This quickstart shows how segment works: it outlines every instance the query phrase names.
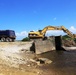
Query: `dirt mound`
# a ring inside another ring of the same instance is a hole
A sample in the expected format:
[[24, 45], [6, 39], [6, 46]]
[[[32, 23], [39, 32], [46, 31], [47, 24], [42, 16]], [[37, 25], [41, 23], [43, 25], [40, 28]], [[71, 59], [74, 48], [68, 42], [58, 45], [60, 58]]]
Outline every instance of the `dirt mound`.
[[74, 40], [73, 40], [65, 39], [67, 40], [62, 40], [62, 45], [66, 46], [67, 47], [71, 47], [76, 46], [76, 44]]

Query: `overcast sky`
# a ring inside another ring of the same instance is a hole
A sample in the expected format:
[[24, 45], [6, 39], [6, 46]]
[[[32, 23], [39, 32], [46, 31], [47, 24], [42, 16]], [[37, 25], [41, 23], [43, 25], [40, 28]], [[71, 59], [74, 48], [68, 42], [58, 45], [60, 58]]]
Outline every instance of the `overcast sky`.
[[[17, 38], [17, 39], [21, 39], [27, 36], [29, 31], [42, 29], [47, 26], [50, 25], [55, 26], [59, 26], [63, 25], [64, 26], [71, 31], [71, 32], [76, 33], [76, 0], [0, 0], [0, 30], [4, 30], [9, 29], [15, 30]], [[52, 31], [47, 33], [47, 35], [49, 35], [49, 33], [50, 33], [51, 36], [51, 33], [56, 35], [65, 34], [61, 31]]]

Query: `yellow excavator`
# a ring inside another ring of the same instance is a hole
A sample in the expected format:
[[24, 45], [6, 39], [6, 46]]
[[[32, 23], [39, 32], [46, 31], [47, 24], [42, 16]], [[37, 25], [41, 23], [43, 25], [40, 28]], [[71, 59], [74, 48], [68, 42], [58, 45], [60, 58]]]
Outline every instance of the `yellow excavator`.
[[47, 30], [62, 30], [66, 33], [68, 33], [66, 34], [72, 38], [76, 38], [76, 34], [72, 34], [72, 32], [71, 32], [63, 26], [58, 27], [60, 26], [47, 26], [42, 30], [40, 30], [36, 32], [32, 31], [31, 30], [28, 34], [28, 37], [31, 39], [36, 39], [40, 38], [44, 39], [45, 38], [45, 34]]

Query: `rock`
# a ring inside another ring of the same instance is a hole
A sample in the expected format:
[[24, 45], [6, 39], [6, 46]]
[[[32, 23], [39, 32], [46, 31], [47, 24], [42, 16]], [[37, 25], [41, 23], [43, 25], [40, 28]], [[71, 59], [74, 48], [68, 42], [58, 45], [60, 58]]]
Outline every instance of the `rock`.
[[52, 63], [52, 61], [46, 58], [39, 58], [40, 62], [40, 64], [48, 64]]
[[28, 65], [26, 66], [30, 67], [30, 65]]
[[46, 58], [39, 58], [35, 60], [31, 59], [29, 60], [35, 63], [37, 63], [37, 65], [45, 64], [49, 64], [53, 62], [52, 61]]

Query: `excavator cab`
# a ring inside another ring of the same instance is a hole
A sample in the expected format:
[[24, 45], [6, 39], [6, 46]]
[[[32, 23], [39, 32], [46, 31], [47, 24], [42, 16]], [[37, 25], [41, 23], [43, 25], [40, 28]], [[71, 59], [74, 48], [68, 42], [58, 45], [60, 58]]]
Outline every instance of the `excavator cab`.
[[38, 30], [38, 32], [42, 32], [42, 30]]

